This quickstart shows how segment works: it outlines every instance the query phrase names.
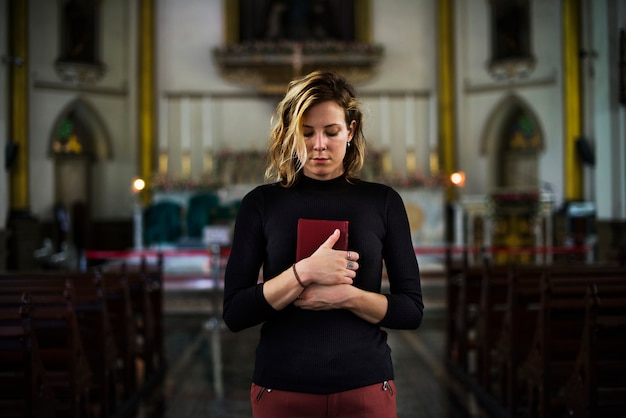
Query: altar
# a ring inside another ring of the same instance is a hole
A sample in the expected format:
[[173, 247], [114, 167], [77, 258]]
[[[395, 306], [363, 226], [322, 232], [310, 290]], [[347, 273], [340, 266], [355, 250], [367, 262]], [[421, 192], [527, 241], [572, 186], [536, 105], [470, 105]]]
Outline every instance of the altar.
[[495, 264], [548, 264], [552, 262], [552, 254], [548, 249], [552, 247], [553, 239], [552, 211], [554, 202], [550, 194], [533, 191], [498, 191], [488, 195], [480, 195], [464, 196], [455, 206], [455, 244], [466, 249], [468, 254], [468, 263], [473, 264], [481, 264], [485, 256], [490, 258]]

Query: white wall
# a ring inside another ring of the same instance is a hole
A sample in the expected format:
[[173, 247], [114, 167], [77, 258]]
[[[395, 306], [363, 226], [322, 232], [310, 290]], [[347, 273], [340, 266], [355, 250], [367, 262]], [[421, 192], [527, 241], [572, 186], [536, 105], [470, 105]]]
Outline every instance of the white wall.
[[562, 199], [563, 174], [561, 169], [563, 161], [562, 100], [560, 49], [561, 35], [558, 3], [546, 0], [531, 2], [531, 25], [532, 31], [531, 50], [537, 63], [527, 78], [511, 81], [495, 81], [488, 72], [487, 65], [490, 55], [490, 40], [489, 3], [482, 0], [470, 0], [456, 3], [456, 25], [457, 103], [457, 155], [458, 169], [466, 173], [466, 181], [462, 193], [470, 195], [487, 193], [492, 155], [481, 153], [481, 146], [489, 126], [490, 118], [503, 100], [513, 94], [523, 100], [539, 119], [540, 129], [544, 135], [545, 149], [539, 160], [539, 180], [552, 185], [558, 201]]
[[[58, 49], [57, 40], [58, 2], [31, 0], [29, 10], [31, 15], [30, 30], [31, 89], [29, 102], [31, 161], [31, 206], [37, 216], [50, 217], [53, 203], [53, 167], [47, 149], [55, 121], [66, 106], [78, 98], [84, 99], [97, 111], [111, 138], [114, 160], [100, 160], [93, 165], [94, 202], [93, 211], [95, 219], [129, 217], [131, 208], [130, 182], [137, 173], [137, 1], [111, 0], [102, 3], [102, 58], [108, 68], [100, 83], [83, 90], [60, 83], [53, 67]], [[204, 170], [198, 155], [207, 150], [265, 150], [270, 118], [277, 98], [259, 95], [252, 89], [237, 85], [222, 78], [213, 60], [212, 50], [223, 43], [224, 23], [223, 0], [157, 0], [156, 5], [156, 32], [158, 139], [159, 148], [168, 149], [170, 174], [180, 175], [184, 141], [190, 141], [188, 148], [193, 151], [192, 175], [198, 175]], [[489, 1], [468, 0], [454, 2], [455, 11], [457, 151], [458, 169], [467, 172], [464, 194], [485, 194], [489, 179], [489, 157], [480, 153], [490, 116], [509, 95], [516, 95], [529, 105], [539, 120], [546, 147], [540, 158], [540, 180], [553, 186], [558, 199], [562, 196], [563, 174], [563, 124], [560, 3], [552, 0], [534, 0], [531, 4], [532, 51], [536, 59], [536, 66], [528, 78], [514, 83], [494, 81], [486, 70], [489, 53]], [[371, 80], [355, 85], [366, 108], [365, 134], [372, 149], [390, 149], [393, 170], [402, 173], [406, 170], [406, 153], [415, 151], [418, 172], [429, 174], [429, 150], [437, 143], [436, 109], [437, 71], [437, 0], [371, 0], [373, 40], [385, 47], [384, 57]], [[608, 109], [618, 140], [624, 138], [624, 109]], [[6, 174], [0, 175], [0, 217], [6, 212]], [[624, 0], [603, 0], [618, 10], [623, 21]], [[7, 112], [4, 103], [0, 103], [0, 125]], [[624, 156], [617, 162], [624, 171]], [[6, 67], [2, 67], [0, 77], [6, 77]]]
[[[265, 149], [270, 122], [276, 99], [260, 96], [253, 90], [225, 81], [220, 75], [210, 52], [222, 43], [223, 21], [222, 0], [201, 1], [187, 0], [184, 5], [163, 0], [159, 4], [158, 20], [161, 124], [159, 136], [160, 147], [168, 149], [169, 162], [168, 171], [173, 176], [180, 175], [181, 163], [181, 126], [180, 103], [188, 100], [191, 125], [198, 125], [203, 122], [193, 118], [204, 114], [196, 109], [205, 100], [210, 100], [211, 142], [215, 152], [224, 149], [244, 150], [251, 149]], [[415, 151], [418, 155], [418, 169], [428, 174], [428, 149], [434, 135], [431, 116], [432, 96], [436, 88], [435, 31], [435, 1], [396, 0], [392, 1], [372, 0], [372, 31], [375, 42], [384, 44], [385, 52], [382, 62], [371, 80], [355, 85], [366, 106], [368, 118], [365, 123], [365, 133], [371, 147], [376, 149], [391, 148], [394, 171], [406, 172], [406, 150]], [[381, 100], [389, 105], [388, 112], [380, 112]], [[206, 142], [206, 138], [196, 135], [191, 140]], [[388, 127], [389, 131], [384, 135], [382, 127]]]
[[130, 217], [132, 208], [130, 185], [137, 169], [136, 133], [133, 122], [136, 111], [132, 86], [136, 81], [136, 62], [130, 62], [128, 50], [132, 47], [130, 41], [135, 22], [128, 19], [135, 3], [122, 0], [110, 0], [101, 3], [101, 34], [102, 38], [100, 56], [107, 67], [103, 78], [94, 85], [86, 85], [84, 90], [59, 80], [53, 65], [58, 55], [58, 39], [57, 26], [60, 3], [43, 0], [31, 0], [29, 10], [30, 15], [29, 36], [31, 41], [29, 45], [29, 57], [31, 64], [29, 109], [30, 185], [31, 190], [30, 199], [32, 212], [43, 219], [51, 219], [54, 202], [54, 165], [48, 151], [55, 124], [60, 116], [70, 103], [77, 99], [85, 100], [95, 111], [109, 134], [113, 151], [113, 160], [99, 160], [92, 167], [92, 215], [94, 219], [105, 218]]

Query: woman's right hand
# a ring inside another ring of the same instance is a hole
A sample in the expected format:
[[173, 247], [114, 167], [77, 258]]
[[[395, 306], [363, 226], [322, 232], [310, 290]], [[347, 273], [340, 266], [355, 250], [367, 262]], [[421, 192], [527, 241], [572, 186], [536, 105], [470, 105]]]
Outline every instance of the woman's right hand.
[[282, 309], [297, 299], [304, 289], [313, 284], [324, 286], [330, 286], [342, 284], [352, 284], [359, 266], [358, 262], [359, 254], [352, 251], [336, 250], [332, 248], [340, 236], [339, 229], [335, 231], [310, 257], [301, 260], [275, 278], [264, 283], [263, 288], [264, 296], [269, 304], [276, 310]]
[[313, 283], [321, 285], [352, 284], [359, 266], [358, 262], [359, 254], [353, 251], [338, 250], [332, 249], [340, 236], [340, 232], [337, 228], [328, 238], [311, 256], [300, 261], [296, 265], [299, 276], [305, 287]]

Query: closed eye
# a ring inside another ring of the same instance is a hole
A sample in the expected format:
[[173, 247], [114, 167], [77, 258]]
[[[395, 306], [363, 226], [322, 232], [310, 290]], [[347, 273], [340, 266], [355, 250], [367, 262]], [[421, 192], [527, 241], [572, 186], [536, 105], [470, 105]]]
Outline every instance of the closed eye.
[[[335, 131], [333, 132], [325, 132], [325, 136], [330, 137], [335, 137], [339, 135], [339, 131]], [[314, 136], [314, 133], [312, 132], [305, 132], [303, 134], [305, 138], [310, 138]]]

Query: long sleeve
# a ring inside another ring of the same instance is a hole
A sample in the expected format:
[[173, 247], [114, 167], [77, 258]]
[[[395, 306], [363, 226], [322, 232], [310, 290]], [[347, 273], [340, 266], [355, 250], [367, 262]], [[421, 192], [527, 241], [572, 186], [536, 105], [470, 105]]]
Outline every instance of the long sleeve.
[[258, 283], [259, 274], [263, 261], [265, 242], [262, 225], [263, 221], [261, 208], [262, 204], [262, 197], [258, 190], [246, 196], [242, 201], [237, 217], [233, 234], [233, 243], [230, 256], [226, 267], [223, 314], [224, 323], [233, 331], [237, 331], [260, 324], [273, 315], [275, 311], [264, 298], [263, 294], [262, 283]]
[[419, 275], [419, 269], [411, 238], [408, 219], [404, 205], [399, 195], [394, 191], [390, 191], [387, 206], [387, 231], [383, 244], [383, 255], [390, 286], [390, 295], [388, 295], [388, 310], [384, 319], [380, 322], [381, 326], [394, 329], [417, 329], [422, 321], [424, 308]]
[[[313, 393], [333, 393], [392, 379], [394, 374], [386, 332], [381, 328], [415, 329], [421, 324], [423, 311], [419, 271], [411, 240], [407, 216], [400, 195], [388, 186], [366, 182], [349, 182], [342, 177], [325, 182], [303, 177], [295, 186], [287, 188], [274, 184], [258, 186], [243, 199], [235, 225], [232, 249], [225, 273], [224, 322], [234, 332], [262, 323], [253, 379], [256, 384], [277, 389]], [[359, 268], [353, 285], [370, 292], [381, 292], [383, 263], [387, 266], [390, 288], [387, 313], [380, 323], [373, 324], [344, 309], [317, 311], [301, 309], [292, 304], [280, 310], [273, 309], [263, 296], [263, 285], [289, 268], [296, 258], [297, 224], [299, 218], [341, 220], [348, 220], [348, 249], [359, 253]]]

